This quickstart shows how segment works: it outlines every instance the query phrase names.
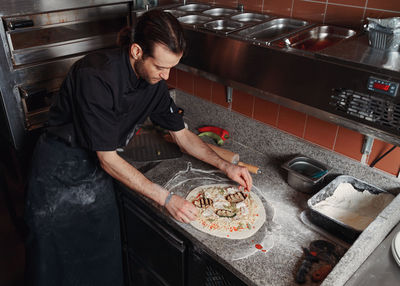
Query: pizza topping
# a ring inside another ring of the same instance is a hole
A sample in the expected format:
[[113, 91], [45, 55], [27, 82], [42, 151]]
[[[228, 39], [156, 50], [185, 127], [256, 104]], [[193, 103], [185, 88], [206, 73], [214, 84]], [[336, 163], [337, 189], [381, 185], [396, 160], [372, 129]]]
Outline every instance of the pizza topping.
[[243, 202], [240, 202], [236, 204], [236, 208], [240, 208], [239, 209], [243, 207], [247, 207], [246, 206], [245, 202], [241, 201]]
[[232, 187], [230, 187], [226, 188], [227, 195], [228, 194], [233, 194], [237, 192], [237, 189], [236, 189]]
[[201, 208], [206, 208], [212, 205], [213, 203], [212, 199], [202, 197], [198, 199], [193, 201], [193, 203], [196, 207]]
[[229, 201], [231, 203], [238, 203], [244, 201], [246, 199], [246, 195], [241, 191], [240, 191], [233, 194], [229, 194], [225, 197], [227, 201]]
[[247, 207], [244, 207], [240, 208], [240, 211], [242, 215], [248, 215], [249, 213], [249, 209]]
[[228, 201], [224, 200], [222, 201], [217, 201], [213, 204], [214, 208], [218, 209], [222, 209], [230, 206], [230, 203]]
[[230, 218], [235, 216], [237, 214], [234, 212], [229, 210], [223, 209], [217, 209], [214, 213], [220, 217], [226, 217]]
[[204, 217], [209, 217], [213, 215], [214, 213], [213, 209], [211, 208], [207, 208], [207, 210], [206, 208], [202, 214]]
[[251, 193], [247, 193], [235, 186], [225, 185], [212, 185], [198, 190], [197, 192], [187, 198], [189, 200], [198, 208], [199, 215], [196, 221], [201, 228], [216, 234], [222, 232], [227, 232], [231, 233], [236, 232], [246, 232], [254, 229], [253, 225], [256, 221], [258, 216], [257, 210], [258, 210], [257, 206]]

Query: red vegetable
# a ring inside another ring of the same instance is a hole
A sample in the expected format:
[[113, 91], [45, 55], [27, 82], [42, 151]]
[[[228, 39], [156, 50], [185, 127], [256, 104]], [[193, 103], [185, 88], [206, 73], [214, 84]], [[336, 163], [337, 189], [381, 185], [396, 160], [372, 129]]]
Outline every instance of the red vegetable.
[[229, 132], [226, 130], [222, 128], [214, 126], [207, 126], [198, 128], [199, 133], [208, 132], [212, 132], [220, 136], [223, 141], [224, 139], [224, 141], [229, 138]]

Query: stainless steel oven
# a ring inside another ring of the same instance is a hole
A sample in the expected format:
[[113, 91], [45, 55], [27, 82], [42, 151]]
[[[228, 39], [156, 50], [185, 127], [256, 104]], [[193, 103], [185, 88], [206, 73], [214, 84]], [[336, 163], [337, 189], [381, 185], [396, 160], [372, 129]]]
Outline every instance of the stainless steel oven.
[[92, 51], [116, 46], [117, 33], [120, 29], [128, 24], [132, 1], [92, 1], [88, 0], [74, 1], [51, 0], [43, 1], [14, 1], [3, 1], [0, 5], [0, 13], [1, 17], [0, 34], [2, 44], [0, 48], [0, 88], [3, 113], [1, 134], [7, 138], [17, 150], [23, 147], [24, 139], [29, 132], [42, 127], [47, 118], [50, 105], [71, 65], [77, 60]]

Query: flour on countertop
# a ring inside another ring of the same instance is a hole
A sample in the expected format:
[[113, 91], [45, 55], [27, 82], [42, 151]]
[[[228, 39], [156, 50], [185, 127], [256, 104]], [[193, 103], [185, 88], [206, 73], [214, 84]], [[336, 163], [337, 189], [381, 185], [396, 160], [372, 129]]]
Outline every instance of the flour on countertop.
[[327, 216], [337, 220], [360, 231], [364, 230], [377, 216], [394, 198], [394, 196], [388, 193], [373, 194], [368, 191], [358, 191], [349, 183], [341, 183], [334, 192], [333, 195], [318, 203], [314, 207], [314, 209]]

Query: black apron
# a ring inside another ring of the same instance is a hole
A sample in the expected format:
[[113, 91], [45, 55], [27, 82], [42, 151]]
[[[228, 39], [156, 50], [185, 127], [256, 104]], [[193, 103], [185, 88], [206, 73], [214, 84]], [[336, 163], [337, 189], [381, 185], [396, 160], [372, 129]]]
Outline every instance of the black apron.
[[27, 254], [27, 262], [26, 281], [28, 285], [53, 286], [69, 285], [80, 286], [123, 285], [122, 261], [119, 216], [113, 185], [112, 178], [102, 170], [94, 153], [78, 148], [72, 148], [65, 143], [47, 135], [42, 135], [38, 142], [33, 155], [32, 164], [25, 209], [25, 219], [30, 230], [26, 244]]

